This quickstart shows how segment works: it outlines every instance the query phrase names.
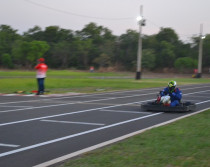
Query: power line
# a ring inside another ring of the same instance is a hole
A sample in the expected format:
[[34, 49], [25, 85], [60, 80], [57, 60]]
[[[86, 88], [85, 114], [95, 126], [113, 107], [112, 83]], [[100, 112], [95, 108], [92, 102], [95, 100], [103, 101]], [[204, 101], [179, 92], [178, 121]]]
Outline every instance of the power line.
[[[91, 16], [75, 13], [71, 12], [55, 8], [51, 7], [48, 6], [43, 4], [37, 3], [33, 1], [29, 0], [24, 0], [27, 2], [36, 6], [37, 6], [48, 9], [54, 11], [65, 14], [74, 16], [79, 17], [92, 19], [105, 20], [114, 21], [129, 20], [134, 20], [135, 18], [135, 17], [119, 18], [114, 18], [98, 17]], [[164, 27], [162, 26], [160, 26], [152, 21], [148, 19], [145, 19], [149, 22], [154, 26], [160, 29]], [[191, 36], [189, 33], [188, 35], [182, 34], [178, 34], [181, 36], [186, 36], [184, 37], [189, 36], [187, 37]], [[192, 37], [194, 35], [196, 34], [192, 34]]]
[[[190, 38], [194, 36], [198, 36], [200, 34], [177, 34], [181, 37], [186, 37]], [[148, 19], [146, 20], [156, 27], [160, 29], [165, 27], [161, 26], [160, 26], [155, 23], [152, 21]]]
[[30, 0], [24, 0], [27, 2], [40, 7], [48, 9], [54, 11], [61, 13], [70, 15], [84, 18], [96, 19], [101, 20], [105, 20], [116, 21], [125, 20], [129, 20], [134, 19], [134, 17], [120, 18], [111, 18], [101, 17], [97, 17], [85, 15], [80, 14], [67, 11], [66, 11], [59, 9], [54, 8], [38, 3], [34, 2]]

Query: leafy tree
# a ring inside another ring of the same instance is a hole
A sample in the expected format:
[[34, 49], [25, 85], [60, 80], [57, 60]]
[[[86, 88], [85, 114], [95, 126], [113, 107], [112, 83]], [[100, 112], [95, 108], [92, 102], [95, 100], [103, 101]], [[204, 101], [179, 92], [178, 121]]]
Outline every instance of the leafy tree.
[[43, 57], [44, 55], [48, 50], [50, 48], [48, 44], [46, 43], [48, 42], [42, 41], [33, 41], [29, 43], [29, 48], [28, 53], [26, 57], [26, 59], [27, 59], [29, 63], [33, 65], [35, 63], [37, 59]]
[[[7, 54], [5, 53], [10, 54], [11, 54], [12, 49], [13, 45], [16, 40], [21, 38], [21, 36], [17, 34], [17, 30], [12, 29], [10, 26], [6, 25], [0, 25], [0, 55]], [[1, 64], [2, 59], [0, 56], [0, 66]]]
[[117, 61], [121, 62], [125, 68], [126, 69], [131, 69], [135, 66], [136, 62], [137, 54], [138, 43], [138, 39], [139, 33], [133, 30], [127, 30], [126, 34], [122, 34], [119, 38], [119, 47], [121, 51], [120, 52], [117, 56]]
[[46, 27], [45, 31], [43, 33], [43, 37], [44, 41], [48, 42], [50, 44], [58, 42], [58, 37], [59, 39], [58, 35], [59, 27], [57, 26], [48, 26], [50, 27]]
[[[67, 29], [63, 29], [57, 26], [52, 26], [46, 27], [43, 31], [38, 25], [31, 28], [22, 35], [17, 34], [17, 30], [13, 30], [10, 26], [4, 25], [0, 25], [0, 65], [8, 66], [9, 62], [14, 63], [15, 67], [24, 67], [31, 68], [35, 63], [37, 58], [44, 55], [48, 62], [48, 65], [52, 68], [66, 68], [73, 67], [83, 69], [87, 69], [90, 65], [107, 66], [119, 66], [121, 69], [132, 70], [136, 69], [136, 64], [138, 44], [138, 39], [139, 33], [133, 30], [127, 30], [126, 33], [119, 36], [114, 36], [108, 28], [101, 26], [99, 26], [95, 23], [89, 23], [80, 31], [74, 31]], [[143, 50], [142, 64], [143, 68], [151, 69], [169, 67], [173, 68], [175, 64], [174, 63], [177, 59], [186, 57], [198, 60], [198, 55], [199, 37], [192, 37], [192, 43], [184, 43], [180, 41], [175, 31], [171, 28], [161, 28], [159, 33], [152, 35], [142, 35], [143, 45], [142, 44]], [[210, 44], [210, 35], [207, 35], [205, 40], [203, 42], [203, 67], [209, 67], [210, 56], [210, 52], [208, 48]], [[182, 59], [177, 62], [180, 63]]]
[[142, 56], [143, 54], [142, 59], [142, 68], [148, 69], [150, 70], [154, 69], [155, 65], [155, 61], [156, 57], [155, 58], [154, 50], [150, 49], [144, 49], [142, 52]]
[[2, 57], [2, 63], [3, 67], [8, 68], [13, 68], [14, 67], [11, 56], [8, 54], [3, 54]]
[[144, 35], [142, 41], [142, 45], [143, 49], [153, 49], [155, 53], [155, 50], [157, 50], [159, 46], [159, 42], [161, 42], [157, 40], [156, 35], [152, 35], [148, 36], [149, 35]]
[[89, 67], [89, 56], [88, 56], [90, 51], [93, 46], [92, 44], [92, 40], [90, 39], [86, 39], [88, 40], [77, 41], [78, 50], [77, 55], [79, 59], [79, 61], [80, 67], [85, 68], [85, 69]]
[[210, 48], [209, 50], [210, 42], [210, 34], [207, 34], [204, 40], [203, 41], [203, 64], [202, 62], [203, 66], [204, 67], [210, 68]]
[[187, 70], [192, 69], [197, 67], [197, 62], [198, 64], [197, 60], [193, 59], [189, 57], [184, 57], [182, 58], [178, 58], [175, 62], [174, 64], [175, 68], [179, 69], [180, 72], [184, 72], [182, 71]]
[[173, 29], [169, 28], [161, 28], [160, 32], [158, 33], [156, 37], [158, 41], [165, 41], [172, 44], [176, 44], [178, 41], [178, 36]]
[[30, 68], [35, 64], [37, 59], [41, 57], [48, 51], [49, 47], [49, 45], [44, 41], [34, 41], [30, 42], [24, 41], [17, 41], [12, 51], [12, 54], [17, 64], [25, 66], [29, 68]]
[[54, 67], [57, 68], [68, 68], [69, 63], [69, 59], [71, 55], [70, 48], [70, 44], [68, 42], [64, 41], [60, 42], [54, 45], [52, 51], [52, 59], [49, 60]]
[[[91, 64], [93, 64], [94, 59], [98, 57], [103, 53], [108, 54], [111, 56], [113, 56], [114, 50], [113, 46], [109, 45], [112, 43], [114, 46], [114, 42], [116, 37], [113, 35], [112, 34], [110, 30], [102, 26], [98, 26], [94, 23], [90, 23], [84, 27], [81, 31], [77, 31], [76, 34], [76, 35], [82, 42], [80, 43], [85, 43], [85, 49], [84, 47], [80, 47], [83, 51], [82, 50], [83, 60], [84, 60], [83, 63], [86, 68]], [[91, 40], [91, 45], [86, 41]], [[84, 50], [88, 49], [88, 52]]]
[[38, 26], [33, 26], [35, 27], [31, 28], [26, 32], [25, 31], [23, 35], [24, 39], [24, 40], [28, 41], [39, 40], [43, 40], [43, 33], [42, 29]]
[[107, 66], [111, 65], [110, 56], [106, 54], [102, 53], [100, 56], [94, 59], [94, 63], [95, 63], [101, 67], [109, 67]]
[[174, 61], [175, 59], [174, 46], [166, 41], [162, 41], [160, 44], [159, 52], [156, 59], [156, 65], [158, 68], [169, 67], [173, 67]]

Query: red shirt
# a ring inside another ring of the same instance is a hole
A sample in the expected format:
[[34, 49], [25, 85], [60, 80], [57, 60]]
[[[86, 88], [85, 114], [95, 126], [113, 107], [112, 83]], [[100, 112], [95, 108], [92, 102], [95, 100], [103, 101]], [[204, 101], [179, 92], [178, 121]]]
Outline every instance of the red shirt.
[[35, 65], [35, 69], [37, 69], [37, 73], [36, 77], [39, 78], [45, 78], [46, 76], [46, 74], [48, 67], [45, 63], [42, 63], [38, 64], [36, 67]]

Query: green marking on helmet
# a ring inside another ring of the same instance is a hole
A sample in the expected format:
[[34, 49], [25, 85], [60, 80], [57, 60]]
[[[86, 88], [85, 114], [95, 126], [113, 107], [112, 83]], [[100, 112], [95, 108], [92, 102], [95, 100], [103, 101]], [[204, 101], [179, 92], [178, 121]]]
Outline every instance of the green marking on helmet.
[[170, 81], [168, 85], [170, 87], [176, 86], [175, 85], [175, 81]]

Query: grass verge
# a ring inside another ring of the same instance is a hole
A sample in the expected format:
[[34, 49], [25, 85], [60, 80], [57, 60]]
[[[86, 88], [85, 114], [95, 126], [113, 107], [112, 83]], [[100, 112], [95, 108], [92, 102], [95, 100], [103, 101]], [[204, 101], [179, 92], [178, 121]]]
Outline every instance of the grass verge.
[[166, 126], [159, 127], [148, 131], [112, 145], [84, 154], [79, 157], [72, 159], [59, 167], [209, 167], [210, 161], [209, 157], [210, 153], [210, 110], [198, 114], [178, 121], [177, 121]]
[[[131, 89], [136, 89], [158, 87], [165, 87], [170, 80], [175, 78], [168, 78], [148, 79], [134, 80], [134, 74], [128, 73], [98, 73], [82, 72], [63, 70], [58, 71], [52, 70], [48, 70], [47, 77], [45, 83], [46, 90], [47, 90], [51, 93], [58, 93], [71, 92], [86, 93], [102, 91], [109, 91]], [[13, 93], [17, 91], [24, 91], [29, 92], [37, 89], [37, 83], [35, 77], [35, 71], [0, 71], [0, 93]], [[209, 83], [210, 79], [200, 78], [202, 79], [184, 78], [176, 78], [178, 85], [191, 84], [205, 83]]]

